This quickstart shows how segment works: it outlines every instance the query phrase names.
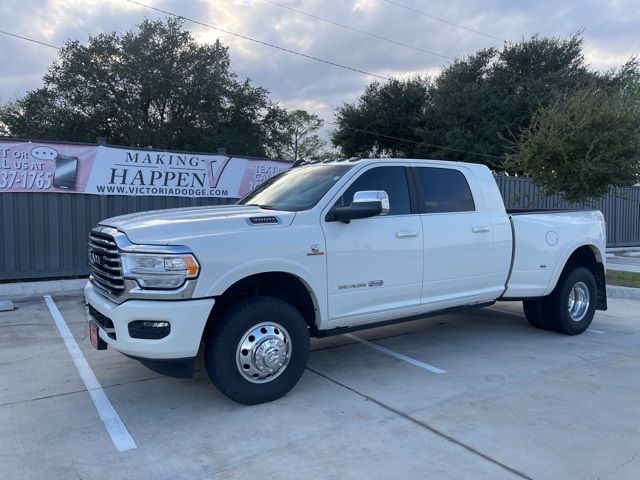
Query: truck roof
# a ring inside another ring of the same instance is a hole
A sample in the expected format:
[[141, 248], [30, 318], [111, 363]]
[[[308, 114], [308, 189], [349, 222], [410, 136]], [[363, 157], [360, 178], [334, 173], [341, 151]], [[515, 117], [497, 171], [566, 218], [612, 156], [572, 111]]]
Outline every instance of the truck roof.
[[390, 158], [386, 157], [380, 158], [365, 158], [353, 157], [351, 158], [334, 158], [322, 160], [299, 160], [293, 163], [292, 168], [304, 165], [339, 164], [343, 164], [347, 163], [352, 164], [356, 163], [359, 164], [366, 163], [364, 164], [386, 163], [392, 161], [396, 161], [400, 163], [419, 162], [432, 165], [453, 166], [472, 168], [488, 168], [484, 165], [479, 163], [447, 161], [445, 160], [427, 159], [399, 158]]

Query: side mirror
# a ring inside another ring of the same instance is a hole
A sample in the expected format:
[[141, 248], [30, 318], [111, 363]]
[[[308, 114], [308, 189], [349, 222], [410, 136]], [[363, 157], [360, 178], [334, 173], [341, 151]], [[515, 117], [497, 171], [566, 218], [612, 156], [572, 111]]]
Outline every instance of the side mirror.
[[347, 207], [334, 207], [328, 216], [327, 220], [341, 221], [347, 223], [354, 219], [359, 219], [388, 214], [390, 209], [390, 204], [388, 196], [384, 190], [378, 191], [360, 191], [355, 193], [351, 205]]

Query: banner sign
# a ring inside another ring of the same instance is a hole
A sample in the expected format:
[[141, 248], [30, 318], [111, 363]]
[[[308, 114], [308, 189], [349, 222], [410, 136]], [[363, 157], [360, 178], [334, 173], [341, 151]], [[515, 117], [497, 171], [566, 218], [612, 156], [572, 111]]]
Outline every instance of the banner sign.
[[0, 192], [33, 192], [78, 193], [106, 195], [205, 197], [221, 197], [240, 198], [269, 178], [290, 168], [291, 163], [272, 160], [181, 152], [166, 152], [162, 151], [51, 143], [24, 142], [0, 140]]

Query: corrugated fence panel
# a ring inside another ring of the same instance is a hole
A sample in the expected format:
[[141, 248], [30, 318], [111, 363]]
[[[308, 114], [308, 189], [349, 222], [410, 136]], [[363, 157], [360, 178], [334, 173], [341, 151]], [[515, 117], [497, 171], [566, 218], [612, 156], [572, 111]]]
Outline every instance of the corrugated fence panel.
[[[0, 281], [53, 278], [88, 275], [87, 262], [87, 238], [89, 230], [102, 219], [139, 211], [182, 207], [227, 204], [234, 203], [235, 199], [168, 197], [102, 196], [79, 194], [23, 193], [1, 193], [0, 198]], [[607, 221], [608, 247], [640, 245], [640, 187], [624, 188], [614, 188], [605, 198], [584, 204], [571, 204], [562, 200], [559, 196], [547, 196], [527, 178], [496, 176], [496, 181], [502, 193], [507, 208], [596, 208], [602, 211]]]
[[105, 196], [77, 194], [25, 193], [1, 193], [0, 198], [0, 281], [57, 278], [88, 275], [87, 260], [87, 245], [88, 233], [101, 219], [141, 211], [192, 206], [217, 205], [234, 203], [237, 199], [164, 197]]
[[614, 188], [603, 198], [578, 204], [565, 201], [558, 195], [547, 195], [528, 178], [516, 177], [508, 177], [500, 175], [495, 177], [505, 202], [507, 208], [577, 209], [584, 208], [594, 208], [600, 210], [604, 214], [607, 225], [607, 247], [640, 246], [640, 187]]

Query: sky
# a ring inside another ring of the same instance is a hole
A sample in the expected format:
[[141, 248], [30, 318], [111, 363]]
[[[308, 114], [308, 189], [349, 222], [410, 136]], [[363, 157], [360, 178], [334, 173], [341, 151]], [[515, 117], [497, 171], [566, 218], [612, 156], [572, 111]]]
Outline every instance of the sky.
[[[618, 66], [640, 51], [640, 0], [429, 0], [175, 0], [139, 0], [144, 3], [230, 31], [381, 76], [409, 76], [417, 73], [435, 75], [452, 58], [467, 56], [484, 47], [501, 47], [503, 40], [517, 41], [535, 34], [550, 36], [567, 36], [583, 30], [585, 56], [592, 68], [606, 70]], [[232, 68], [241, 78], [250, 77], [254, 84], [268, 88], [272, 98], [288, 109], [303, 108], [331, 122], [336, 107], [357, 99], [366, 85], [377, 78], [286, 53], [198, 25], [186, 21], [185, 28], [191, 30], [201, 42], [212, 42], [217, 38], [230, 47]], [[129, 29], [145, 18], [161, 18], [165, 15], [122, 0], [0, 0], [0, 29], [59, 46], [69, 39], [87, 40], [90, 35]], [[42, 76], [57, 56], [55, 50], [0, 34], [0, 103], [14, 99], [42, 85]], [[415, 47], [410, 48], [329, 24], [271, 3], [273, 2]], [[462, 28], [428, 17], [394, 4], [394, 2], [466, 27]], [[323, 137], [333, 127], [328, 123], [324, 128]]]

